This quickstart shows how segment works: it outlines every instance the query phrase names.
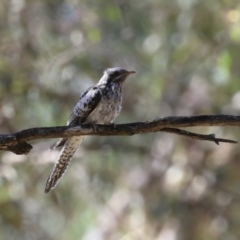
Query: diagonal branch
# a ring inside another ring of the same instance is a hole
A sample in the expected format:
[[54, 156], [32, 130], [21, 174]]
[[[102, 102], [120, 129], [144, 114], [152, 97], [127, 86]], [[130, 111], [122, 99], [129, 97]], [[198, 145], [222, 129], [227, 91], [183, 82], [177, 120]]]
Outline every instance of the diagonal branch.
[[113, 136], [128, 136], [138, 134], [162, 131], [174, 133], [201, 140], [205, 140], [212, 141], [218, 144], [220, 142], [236, 143], [235, 141], [226, 139], [216, 138], [214, 134], [206, 135], [197, 134], [178, 129], [179, 128], [201, 126], [240, 126], [240, 116], [226, 115], [202, 115], [200, 116], [188, 117], [184, 116], [180, 117], [169, 117], [161, 118], [150, 121], [115, 125], [98, 125], [84, 124], [80, 126], [68, 126], [54, 127], [34, 128], [23, 130], [13, 134], [0, 135], [0, 150], [4, 150], [11, 151], [17, 154], [25, 154], [29, 153], [32, 147], [27, 141], [32, 140], [39, 139], [54, 138], [69, 137], [81, 135]]
[[219, 138], [215, 138], [215, 134], [207, 134], [209, 135], [198, 134], [183, 130], [174, 128], [165, 128], [159, 131], [165, 132], [172, 133], [188, 137], [199, 140], [203, 140], [215, 142], [218, 146], [219, 144], [219, 142], [233, 143], [237, 143], [237, 141], [227, 139]]

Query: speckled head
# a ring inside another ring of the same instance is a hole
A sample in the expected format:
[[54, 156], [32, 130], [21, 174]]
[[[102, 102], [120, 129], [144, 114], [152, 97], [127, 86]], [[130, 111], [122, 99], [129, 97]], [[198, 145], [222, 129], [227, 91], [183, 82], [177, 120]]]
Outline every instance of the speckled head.
[[125, 69], [119, 67], [115, 67], [113, 68], [109, 68], [105, 70], [103, 75], [101, 79], [100, 80], [101, 83], [109, 83], [113, 82], [118, 83], [123, 83], [127, 77], [129, 75], [135, 73], [135, 71], [129, 71]]

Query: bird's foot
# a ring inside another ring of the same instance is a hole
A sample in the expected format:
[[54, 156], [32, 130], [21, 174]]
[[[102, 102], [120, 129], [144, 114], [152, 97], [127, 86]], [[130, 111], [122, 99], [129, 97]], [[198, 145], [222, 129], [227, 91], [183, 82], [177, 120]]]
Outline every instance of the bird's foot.
[[94, 133], [97, 133], [96, 125], [91, 123], [91, 125], [93, 129]]
[[110, 125], [114, 127], [115, 130], [116, 128], [116, 124], [115, 123], [111, 123], [111, 122], [107, 125]]

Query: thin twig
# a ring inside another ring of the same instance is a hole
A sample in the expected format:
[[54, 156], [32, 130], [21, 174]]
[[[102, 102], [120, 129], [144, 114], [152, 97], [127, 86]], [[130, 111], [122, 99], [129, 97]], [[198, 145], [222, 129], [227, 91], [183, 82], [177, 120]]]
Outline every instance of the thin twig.
[[194, 133], [187, 131], [179, 129], [173, 128], [165, 128], [159, 131], [165, 132], [172, 133], [188, 137], [199, 140], [211, 141], [217, 143], [215, 144], [219, 145], [219, 142], [233, 143], [237, 143], [237, 141], [227, 139], [219, 138], [215, 138], [215, 134], [210, 134], [206, 135]]

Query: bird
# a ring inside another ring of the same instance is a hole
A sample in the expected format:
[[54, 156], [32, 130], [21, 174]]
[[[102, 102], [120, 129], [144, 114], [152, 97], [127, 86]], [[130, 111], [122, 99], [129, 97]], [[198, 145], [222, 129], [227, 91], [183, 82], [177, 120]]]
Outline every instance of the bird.
[[[87, 89], [80, 97], [72, 112], [68, 121], [67, 122], [67, 126], [73, 126], [80, 125], [85, 123], [96, 124], [113, 124], [114, 119], [119, 115], [122, 107], [122, 88], [125, 81], [129, 75], [135, 73], [135, 71], [129, 71], [123, 68], [119, 67], [114, 67], [105, 69], [102, 76], [97, 84]], [[64, 174], [72, 159], [74, 154], [80, 145], [84, 138], [84, 136], [75, 136], [67, 138], [60, 138], [58, 142], [52, 145], [50, 148], [52, 150], [58, 147], [62, 147], [58, 159], [51, 172], [46, 183], [45, 189], [45, 193], [48, 193], [55, 188], [61, 178]]]

